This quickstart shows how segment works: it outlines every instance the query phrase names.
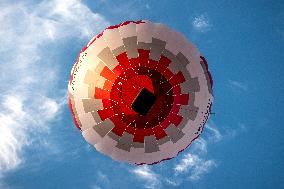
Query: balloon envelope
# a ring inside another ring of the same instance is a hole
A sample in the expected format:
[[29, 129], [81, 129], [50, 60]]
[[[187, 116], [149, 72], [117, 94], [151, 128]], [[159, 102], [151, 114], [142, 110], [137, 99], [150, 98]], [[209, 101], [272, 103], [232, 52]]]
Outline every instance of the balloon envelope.
[[163, 25], [145, 21], [128, 21], [117, 25], [108, 27], [104, 31], [93, 38], [81, 51], [76, 62], [73, 67], [68, 87], [69, 103], [75, 124], [81, 132], [86, 141], [92, 145], [99, 151], [116, 160], [136, 164], [153, 164], [173, 157], [190, 145], [192, 141], [199, 136], [210, 114], [211, 105], [213, 101], [212, 86], [212, 79], [205, 58], [203, 58], [194, 45], [178, 32], [174, 31]]

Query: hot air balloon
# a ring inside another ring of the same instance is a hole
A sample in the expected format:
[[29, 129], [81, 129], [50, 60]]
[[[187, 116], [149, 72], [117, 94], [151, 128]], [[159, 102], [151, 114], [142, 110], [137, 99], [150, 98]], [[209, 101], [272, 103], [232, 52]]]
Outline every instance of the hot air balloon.
[[85, 140], [96, 148], [96, 150], [116, 160], [138, 165], [143, 164], [154, 164], [174, 157], [186, 148], [200, 135], [209, 116], [213, 99], [212, 86], [213, 82], [205, 59], [198, 51], [195, 46], [182, 35], [164, 25], [142, 20], [143, 21], [128, 21], [107, 28], [92, 39], [81, 51], [72, 69], [70, 81], [68, 86], [69, 102], [70, 107], [76, 127], [80, 130]]

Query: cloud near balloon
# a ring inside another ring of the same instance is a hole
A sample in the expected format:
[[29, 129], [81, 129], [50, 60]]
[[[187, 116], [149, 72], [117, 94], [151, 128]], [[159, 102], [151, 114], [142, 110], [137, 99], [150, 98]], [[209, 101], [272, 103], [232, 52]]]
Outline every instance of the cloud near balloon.
[[[37, 4], [32, 4], [28, 2], [19, 2], [11, 4], [7, 0], [0, 4], [1, 11], [0, 16], [0, 37], [1, 45], [0, 49], [1, 55], [0, 61], [1, 63], [0, 68], [1, 72], [0, 79], [1, 92], [0, 97], [1, 108], [0, 113], [0, 175], [4, 175], [8, 171], [14, 170], [25, 162], [25, 152], [27, 148], [36, 142], [39, 144], [44, 141], [46, 136], [43, 132], [48, 132], [51, 128], [50, 122], [58, 119], [58, 115], [62, 112], [62, 108], [66, 103], [66, 90], [61, 87], [57, 86], [60, 66], [65, 66], [53, 60], [58, 59], [60, 52], [67, 39], [82, 38], [87, 38], [96, 33], [98, 29], [107, 25], [108, 21], [101, 15], [93, 12], [85, 5], [79, 1], [75, 0], [69, 1], [61, 1], [54, 0], [50, 1], [43, 1]], [[47, 46], [51, 47], [52, 50], [46, 51]], [[18, 22], [18, 18], [21, 18], [21, 22]], [[43, 143], [43, 146], [50, 146]]]

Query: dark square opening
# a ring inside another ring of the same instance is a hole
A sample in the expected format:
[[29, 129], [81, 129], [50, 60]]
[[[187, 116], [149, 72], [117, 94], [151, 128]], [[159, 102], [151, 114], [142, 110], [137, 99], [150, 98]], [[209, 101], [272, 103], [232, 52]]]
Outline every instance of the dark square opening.
[[145, 116], [149, 111], [155, 102], [156, 100], [156, 98], [153, 93], [148, 90], [145, 88], [143, 88], [132, 104], [132, 108], [133, 110], [141, 115]]

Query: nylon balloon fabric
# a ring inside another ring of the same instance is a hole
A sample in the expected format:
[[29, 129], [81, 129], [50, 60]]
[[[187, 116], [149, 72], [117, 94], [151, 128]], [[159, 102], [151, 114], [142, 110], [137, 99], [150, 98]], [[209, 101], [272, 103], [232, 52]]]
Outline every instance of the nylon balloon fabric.
[[128, 21], [107, 28], [101, 33], [94, 37], [81, 51], [72, 69], [70, 81], [68, 87], [69, 103], [75, 124], [87, 142], [95, 147], [97, 151], [107, 155], [116, 160], [138, 165], [143, 164], [153, 164], [174, 157], [192, 143], [201, 133], [210, 114], [213, 97], [212, 87], [213, 83], [206, 60], [198, 51], [195, 46], [182, 35], [164, 25], [142, 20], [143, 21]]

